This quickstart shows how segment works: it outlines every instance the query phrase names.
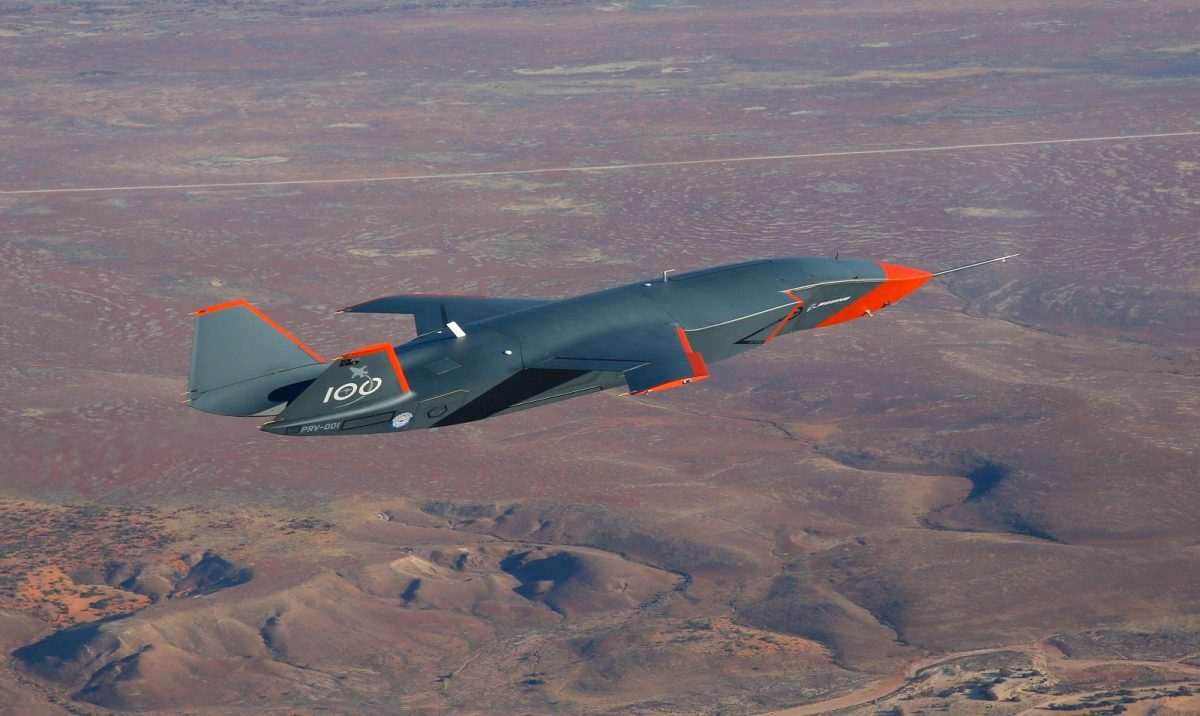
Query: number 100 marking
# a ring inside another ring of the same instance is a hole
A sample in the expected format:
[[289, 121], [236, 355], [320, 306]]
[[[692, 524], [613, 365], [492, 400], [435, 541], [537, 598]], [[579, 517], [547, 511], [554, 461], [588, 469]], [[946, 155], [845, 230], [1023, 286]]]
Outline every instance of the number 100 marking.
[[346, 383], [336, 388], [329, 387], [324, 397], [323, 403], [327, 403], [332, 399], [336, 401], [344, 401], [356, 395], [364, 397], [376, 392], [382, 386], [382, 380], [377, 377], [368, 380], [362, 384]]

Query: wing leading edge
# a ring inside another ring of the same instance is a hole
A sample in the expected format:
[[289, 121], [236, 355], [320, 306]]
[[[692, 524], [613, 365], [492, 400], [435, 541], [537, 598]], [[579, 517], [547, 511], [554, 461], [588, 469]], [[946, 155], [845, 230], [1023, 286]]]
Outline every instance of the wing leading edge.
[[401, 314], [410, 314], [414, 316], [417, 334], [421, 335], [443, 329], [449, 323], [467, 324], [544, 304], [549, 301], [533, 299], [493, 298], [483, 296], [435, 295], [412, 294], [391, 296], [374, 299], [341, 309], [337, 312]]

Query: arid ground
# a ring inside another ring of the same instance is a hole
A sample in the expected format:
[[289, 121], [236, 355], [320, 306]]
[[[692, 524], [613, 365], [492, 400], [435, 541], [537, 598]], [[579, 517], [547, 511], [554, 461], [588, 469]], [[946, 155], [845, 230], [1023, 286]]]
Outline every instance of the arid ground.
[[[373, 2], [88, 2], [0, 6], [0, 654], [0, 712], [19, 714], [857, 713], [1200, 713], [1200, 136], [1128, 137], [1200, 131], [1200, 9], [1193, 0], [1148, 2], [922, 0], [890, 2]], [[265, 434], [255, 420], [207, 416], [178, 403], [186, 387], [193, 309], [244, 297], [326, 356], [413, 334], [407, 317], [333, 315], [338, 306], [406, 291], [559, 298], [659, 274], [763, 256], [841, 254], [934, 270], [1019, 251], [1020, 259], [942, 278], [873, 318], [795, 336], [715, 366], [711, 380], [651, 396], [596, 395], [487, 421], [413, 434], [302, 441]], [[798, 154], [834, 156], [560, 172], [480, 173]], [[420, 176], [442, 177], [329, 184], [290, 181]]]

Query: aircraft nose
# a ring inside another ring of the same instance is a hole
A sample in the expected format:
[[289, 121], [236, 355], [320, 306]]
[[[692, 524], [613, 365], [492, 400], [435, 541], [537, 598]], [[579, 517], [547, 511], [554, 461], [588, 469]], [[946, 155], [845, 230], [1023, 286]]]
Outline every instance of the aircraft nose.
[[932, 276], [931, 272], [915, 268], [879, 262], [879, 266], [884, 272], [886, 277], [884, 282], [874, 290], [864, 297], [864, 310], [873, 311], [887, 306], [901, 299], [926, 283]]
[[878, 263], [884, 274], [883, 280], [865, 294], [822, 322], [816, 327], [823, 327], [867, 316], [898, 301], [924, 284], [933, 276], [930, 272], [908, 267], [883, 263]]

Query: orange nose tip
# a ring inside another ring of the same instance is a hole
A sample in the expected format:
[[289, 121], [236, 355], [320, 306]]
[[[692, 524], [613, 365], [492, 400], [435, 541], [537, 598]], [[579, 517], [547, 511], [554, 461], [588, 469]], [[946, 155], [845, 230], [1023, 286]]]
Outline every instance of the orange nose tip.
[[883, 269], [887, 278], [881, 285], [865, 297], [868, 309], [877, 310], [899, 300], [914, 291], [928, 281], [932, 276], [931, 272], [903, 266], [889, 264], [880, 262], [879, 266]]
[[907, 281], [911, 280], [920, 281], [909, 290], [915, 289], [931, 278], [932, 274], [930, 272], [914, 268], [890, 264], [880, 262], [879, 265], [885, 273], [888, 282], [897, 281]]
[[933, 276], [930, 272], [907, 267], [883, 263], [878, 263], [885, 275], [885, 279], [875, 287], [860, 298], [816, 326], [823, 327], [859, 318], [873, 313], [896, 302], [921, 286]]

